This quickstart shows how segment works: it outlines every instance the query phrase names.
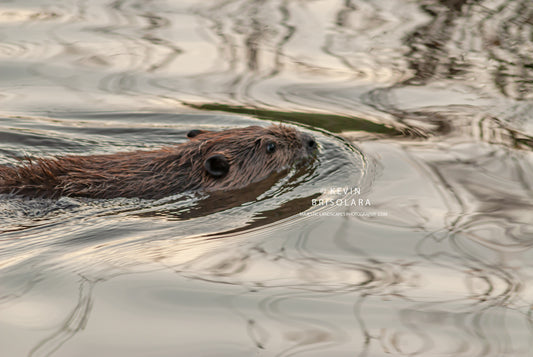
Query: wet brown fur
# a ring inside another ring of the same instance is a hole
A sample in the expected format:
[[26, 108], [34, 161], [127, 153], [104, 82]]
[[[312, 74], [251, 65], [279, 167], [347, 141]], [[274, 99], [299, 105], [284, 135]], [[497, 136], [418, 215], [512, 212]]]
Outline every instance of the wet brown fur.
[[[19, 166], [0, 165], [0, 193], [11, 193], [34, 197], [80, 196], [95, 198], [131, 197], [152, 198], [159, 198], [190, 190], [220, 190], [240, 188], [265, 178], [273, 172], [277, 172], [313, 155], [316, 148], [312, 137], [288, 126], [273, 125], [269, 127], [254, 126], [227, 130], [219, 132], [199, 131], [187, 142], [179, 145], [148, 151], [123, 152], [114, 154], [83, 156], [67, 156], [48, 159], [27, 159]], [[223, 155], [229, 163], [229, 171], [222, 177], [216, 178], [209, 174], [204, 166], [206, 159], [215, 154]], [[274, 143], [277, 149], [270, 154], [265, 147], [270, 143]]]

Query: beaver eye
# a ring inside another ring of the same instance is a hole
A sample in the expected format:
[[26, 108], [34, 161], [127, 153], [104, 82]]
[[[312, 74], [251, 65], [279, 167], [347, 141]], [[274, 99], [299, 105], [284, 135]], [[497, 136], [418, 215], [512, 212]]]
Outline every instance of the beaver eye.
[[267, 153], [272, 153], [276, 150], [276, 146], [275, 143], [271, 142], [270, 142], [266, 145], [266, 149]]

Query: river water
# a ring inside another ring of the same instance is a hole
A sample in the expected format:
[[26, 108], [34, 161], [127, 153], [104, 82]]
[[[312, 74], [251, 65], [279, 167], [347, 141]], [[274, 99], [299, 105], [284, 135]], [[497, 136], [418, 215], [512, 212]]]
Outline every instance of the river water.
[[154, 148], [184, 142], [188, 129], [215, 129], [286, 122], [314, 135], [320, 145], [317, 160], [304, 169], [295, 168], [238, 192], [189, 192], [157, 200], [126, 199], [98, 200], [65, 197], [51, 200], [0, 195], [0, 355], [11, 356], [530, 356], [533, 348], [533, 4], [528, 0], [308, 0], [107, 1], [15, 0], [0, 2], [0, 164], [15, 164], [23, 156], [86, 155]]

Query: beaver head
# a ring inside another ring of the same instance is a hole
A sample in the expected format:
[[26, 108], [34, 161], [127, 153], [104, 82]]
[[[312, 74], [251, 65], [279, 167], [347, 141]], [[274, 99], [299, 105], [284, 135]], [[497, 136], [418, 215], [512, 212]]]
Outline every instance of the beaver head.
[[288, 126], [273, 125], [269, 127], [253, 126], [216, 132], [197, 130], [190, 131], [187, 135], [192, 142], [197, 144], [198, 155], [203, 159], [194, 165], [192, 172], [197, 171], [202, 172], [201, 176], [202, 188], [233, 188], [242, 187], [265, 178], [274, 172], [278, 172], [295, 164], [300, 163], [314, 157], [317, 150], [317, 143], [313, 137]]

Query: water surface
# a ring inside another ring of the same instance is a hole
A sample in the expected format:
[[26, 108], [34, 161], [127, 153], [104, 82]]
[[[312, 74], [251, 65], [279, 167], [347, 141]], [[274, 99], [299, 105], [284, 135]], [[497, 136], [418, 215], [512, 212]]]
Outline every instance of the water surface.
[[23, 156], [86, 155], [150, 149], [184, 142], [187, 131], [286, 122], [315, 136], [321, 148], [317, 160], [303, 170], [294, 168], [247, 189], [226, 193], [189, 192], [157, 200], [127, 199], [99, 200], [65, 197], [55, 201], [0, 195], [0, 352], [7, 356], [331, 356], [528, 356], [532, 353], [533, 183], [532, 54], [533, 7], [528, 0], [432, 1], [387, 0], [307, 1], [49, 1], [9, 1], [0, 4], [0, 164], [15, 164]]

